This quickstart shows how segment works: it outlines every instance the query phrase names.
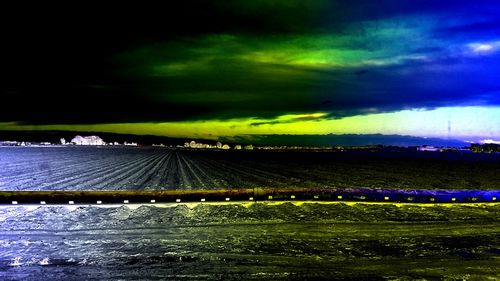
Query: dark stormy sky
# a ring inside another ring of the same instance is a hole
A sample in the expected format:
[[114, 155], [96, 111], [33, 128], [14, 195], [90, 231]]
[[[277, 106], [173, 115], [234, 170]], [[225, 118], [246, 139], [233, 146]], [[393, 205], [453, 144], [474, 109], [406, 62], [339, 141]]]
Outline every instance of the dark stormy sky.
[[65, 4], [3, 4], [1, 15], [1, 65], [2, 71], [0, 129], [73, 130], [100, 131], [177, 136], [217, 137], [256, 134], [323, 134], [336, 133], [416, 135], [415, 136], [500, 139], [500, 3], [496, 1], [411, 1], [407, 0], [309, 1], [282, 0], [274, 1], [208, 1], [170, 1], [103, 4], [99, 2], [69, 1]]

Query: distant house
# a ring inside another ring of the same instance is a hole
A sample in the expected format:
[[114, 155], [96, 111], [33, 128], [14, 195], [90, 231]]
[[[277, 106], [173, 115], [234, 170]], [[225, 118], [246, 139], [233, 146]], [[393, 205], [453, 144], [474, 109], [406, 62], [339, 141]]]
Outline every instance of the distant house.
[[0, 146], [17, 146], [20, 144], [16, 141], [0, 141]]
[[234, 149], [239, 150], [243, 149], [242, 148], [242, 146], [240, 145], [235, 145]]
[[436, 148], [438, 147], [423, 145], [425, 146], [421, 146], [416, 149], [419, 151], [440, 151], [440, 148]]
[[101, 145], [106, 145], [106, 144], [100, 137], [96, 136], [82, 136], [76, 135], [71, 141], [71, 143], [73, 143], [76, 145], [92, 145], [96, 146]]
[[253, 150], [254, 149], [253, 145], [249, 144], [251, 145], [246, 145], [244, 148], [244, 149], [249, 150]]
[[201, 143], [197, 143], [194, 141], [192, 141], [188, 143], [186, 141], [185, 146], [186, 147], [198, 149], [206, 149], [212, 148], [216, 147], [209, 144]]
[[224, 144], [223, 146], [222, 144], [222, 149], [227, 149], [225, 150], [230, 149], [230, 146], [226, 144]]
[[195, 141], [191, 141], [189, 144], [189, 147], [192, 148], [196, 148], [197, 145]]

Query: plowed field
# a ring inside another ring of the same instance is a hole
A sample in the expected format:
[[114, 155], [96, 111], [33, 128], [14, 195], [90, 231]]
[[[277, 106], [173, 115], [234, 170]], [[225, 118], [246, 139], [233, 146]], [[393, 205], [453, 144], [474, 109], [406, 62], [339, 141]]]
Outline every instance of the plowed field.
[[186, 189], [244, 188], [263, 187], [320, 187], [355, 188], [359, 187], [417, 189], [497, 189], [500, 181], [500, 157], [496, 155], [483, 155], [448, 153], [416, 153], [339, 152], [267, 151], [216, 151], [139, 148], [79, 147], [2, 147], [0, 151], [0, 190], [140, 190]]

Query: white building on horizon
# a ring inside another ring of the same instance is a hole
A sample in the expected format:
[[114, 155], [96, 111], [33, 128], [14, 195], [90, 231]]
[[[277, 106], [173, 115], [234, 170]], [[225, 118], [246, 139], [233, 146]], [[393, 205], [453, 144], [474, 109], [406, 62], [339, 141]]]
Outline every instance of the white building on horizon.
[[71, 143], [73, 143], [76, 145], [92, 145], [97, 146], [102, 145], [106, 145], [106, 144], [100, 137], [96, 136], [84, 136], [76, 135], [71, 141]]

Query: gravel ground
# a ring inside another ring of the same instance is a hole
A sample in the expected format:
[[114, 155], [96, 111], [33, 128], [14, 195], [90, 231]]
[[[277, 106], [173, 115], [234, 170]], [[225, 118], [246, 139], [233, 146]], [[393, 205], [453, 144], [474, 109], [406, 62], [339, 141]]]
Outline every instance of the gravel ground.
[[0, 208], [0, 280], [97, 280], [341, 280], [494, 280], [499, 276], [498, 267], [500, 260], [500, 204], [448, 204], [444, 205], [398, 204], [298, 203], [196, 204], [159, 206], [114, 206], [104, 207], [82, 206], [12, 206]]

